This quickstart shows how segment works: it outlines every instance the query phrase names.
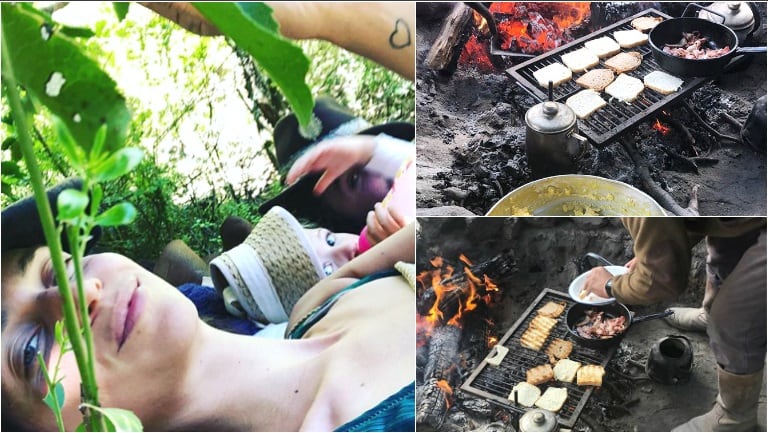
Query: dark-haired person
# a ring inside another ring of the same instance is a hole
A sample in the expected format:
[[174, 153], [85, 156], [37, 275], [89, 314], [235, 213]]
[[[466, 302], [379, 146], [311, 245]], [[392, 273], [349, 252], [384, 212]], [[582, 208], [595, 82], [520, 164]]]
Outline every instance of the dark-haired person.
[[707, 282], [704, 300], [705, 320], [698, 314], [677, 314], [688, 310], [677, 310], [671, 324], [689, 329], [700, 329], [704, 322], [712, 351], [717, 362], [718, 384], [719, 393], [712, 410], [677, 427], [672, 431], [753, 431], [757, 424], [758, 401], [762, 388], [766, 350], [766, 218], [666, 217], [662, 218], [621, 218], [633, 240], [634, 258], [628, 263], [629, 273], [614, 277], [602, 267], [593, 268], [587, 276], [585, 289], [602, 297], [615, 297], [617, 301], [628, 304], [644, 305], [675, 299], [686, 289], [691, 265], [691, 248], [704, 239], [707, 246]]

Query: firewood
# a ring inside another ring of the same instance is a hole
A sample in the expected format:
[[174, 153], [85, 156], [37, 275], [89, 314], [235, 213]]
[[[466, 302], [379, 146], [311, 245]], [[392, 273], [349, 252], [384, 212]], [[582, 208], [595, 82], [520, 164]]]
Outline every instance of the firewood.
[[464, 3], [456, 3], [452, 12], [445, 20], [440, 33], [433, 44], [426, 58], [425, 62], [427, 67], [433, 70], [446, 70], [458, 57], [465, 41], [462, 41], [464, 33], [464, 29], [470, 21], [472, 15], [471, 10]]
[[459, 349], [459, 345], [461, 338], [461, 328], [453, 326], [441, 326], [434, 329], [431, 334], [428, 354], [424, 377], [426, 382], [431, 379], [446, 380], [450, 383], [454, 382], [453, 378], [458, 374], [457, 367]]
[[438, 380], [433, 378], [429, 380], [422, 386], [418, 387], [416, 398], [417, 405], [416, 410], [416, 423], [428, 425], [436, 430], [443, 424], [448, 408], [449, 397], [446, 391], [437, 385]]

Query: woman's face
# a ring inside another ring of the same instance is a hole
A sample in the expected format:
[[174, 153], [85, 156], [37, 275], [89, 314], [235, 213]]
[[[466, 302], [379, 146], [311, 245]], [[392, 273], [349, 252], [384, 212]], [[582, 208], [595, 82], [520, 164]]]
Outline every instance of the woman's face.
[[334, 181], [320, 197], [333, 210], [346, 218], [360, 219], [362, 228], [365, 224], [367, 212], [373, 210], [375, 203], [382, 201], [393, 185], [393, 180], [372, 172], [365, 170], [360, 167], [355, 167], [347, 171]]
[[345, 233], [335, 233], [323, 228], [316, 228], [314, 229], [305, 229], [307, 235], [315, 251], [321, 262], [325, 276], [329, 275], [334, 271], [353, 259], [358, 254], [358, 242], [359, 236]]
[[[85, 296], [93, 336], [96, 375], [102, 407], [117, 407], [134, 411], [142, 420], [145, 426], [161, 421], [172, 409], [168, 404], [177, 400], [170, 398], [183, 381], [192, 341], [200, 324], [194, 305], [176, 289], [129, 259], [116, 254], [99, 254], [83, 258]], [[15, 415], [18, 422], [43, 430], [55, 430], [54, 416], [42, 401], [47, 389], [35, 353], [40, 352], [46, 361], [49, 374], [53, 374], [60, 349], [54, 338], [54, 323], [62, 318], [62, 301], [54, 276], [48, 247], [34, 250], [17, 250], [2, 256], [2, 386], [3, 408]], [[67, 429], [74, 429], [82, 420], [77, 408], [80, 398], [80, 377], [72, 351], [63, 354], [58, 377], [62, 377], [65, 394], [64, 418]], [[77, 298], [72, 263], [68, 258], [67, 267], [73, 294]], [[157, 413], [160, 407], [165, 413]]]

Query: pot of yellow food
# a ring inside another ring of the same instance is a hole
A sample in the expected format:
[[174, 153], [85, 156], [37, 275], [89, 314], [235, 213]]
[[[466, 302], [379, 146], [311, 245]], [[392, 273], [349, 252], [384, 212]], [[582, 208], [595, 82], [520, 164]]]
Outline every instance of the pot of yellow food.
[[625, 183], [595, 176], [583, 175], [558, 175], [537, 180], [524, 185], [514, 190], [501, 199], [488, 211], [487, 216], [667, 216], [665, 210], [652, 198], [638, 189]]

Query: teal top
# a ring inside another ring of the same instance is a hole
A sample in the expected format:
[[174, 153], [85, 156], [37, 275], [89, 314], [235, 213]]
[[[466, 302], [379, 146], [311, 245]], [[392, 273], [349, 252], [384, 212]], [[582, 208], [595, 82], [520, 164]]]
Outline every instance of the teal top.
[[[339, 427], [335, 431], [360, 432], [415, 432], [415, 380], [364, 413]], [[394, 269], [376, 273], [361, 279], [331, 296], [319, 306], [314, 309], [295, 326], [288, 335], [287, 339], [299, 339], [315, 324], [325, 316], [338, 299], [346, 293], [368, 282], [376, 279], [400, 274]]]

